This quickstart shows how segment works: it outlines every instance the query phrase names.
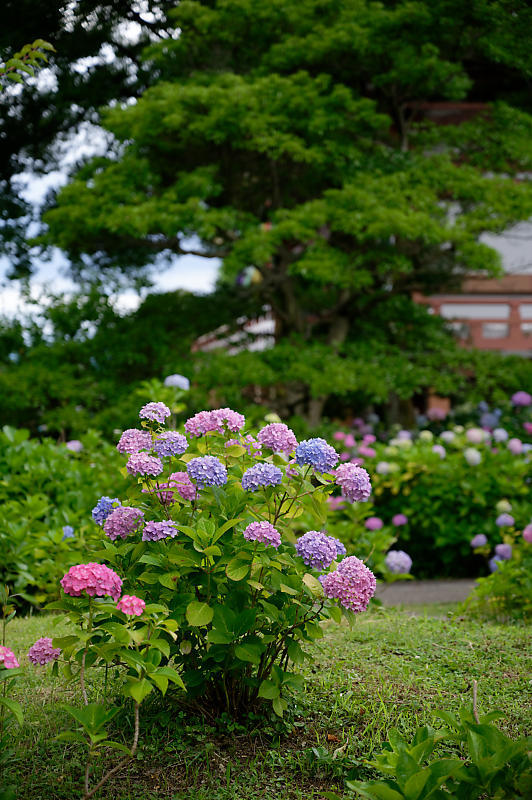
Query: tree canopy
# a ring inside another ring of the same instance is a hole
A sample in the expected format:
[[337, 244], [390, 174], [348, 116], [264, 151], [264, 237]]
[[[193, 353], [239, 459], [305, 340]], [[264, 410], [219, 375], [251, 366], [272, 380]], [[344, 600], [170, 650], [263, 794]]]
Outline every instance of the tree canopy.
[[[55, 206], [44, 216], [49, 229], [45, 242], [61, 246], [74, 260], [90, 255], [102, 269], [113, 266], [126, 270], [153, 262], [155, 255], [194, 253], [222, 259], [222, 281], [231, 286], [251, 267], [259, 272], [255, 290], [274, 315], [277, 346], [296, 341], [300, 360], [322, 344], [328, 347], [329, 366], [348, 357], [349, 348], [375, 335], [392, 344], [405, 311], [394, 318], [398, 298], [408, 298], [414, 290], [429, 292], [458, 285], [463, 275], [478, 271], [497, 273], [500, 257], [480, 239], [482, 232], [499, 232], [532, 214], [532, 186], [522, 178], [532, 164], [532, 120], [529, 87], [532, 55], [521, 34], [532, 22], [532, 8], [517, 0], [417, 0], [271, 0], [183, 0], [171, 15], [179, 34], [149, 46], [143, 66], [158, 77], [134, 104], [115, 104], [102, 118], [114, 142], [108, 156], [89, 161], [59, 193]], [[429, 112], [466, 104], [467, 118], [459, 125], [437, 124]], [[317, 402], [313, 416], [318, 415], [332, 387], [312, 388], [303, 376], [293, 407], [303, 391]], [[271, 356], [252, 354], [257, 372]], [[423, 337], [418, 314], [416, 336]]]

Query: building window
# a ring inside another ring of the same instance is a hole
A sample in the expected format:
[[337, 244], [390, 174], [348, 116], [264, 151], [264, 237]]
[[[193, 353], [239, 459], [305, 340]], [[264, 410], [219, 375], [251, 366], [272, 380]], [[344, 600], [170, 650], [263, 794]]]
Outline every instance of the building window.
[[449, 326], [453, 333], [458, 339], [463, 340], [468, 340], [471, 334], [470, 327], [467, 323], [455, 321], [449, 324]]
[[527, 322], [529, 323], [522, 323], [521, 326], [521, 331], [523, 335], [528, 336], [532, 336], [532, 322]]
[[481, 320], [483, 319], [504, 320], [509, 318], [510, 312], [510, 305], [503, 303], [442, 303], [440, 309], [440, 313], [444, 318], [467, 319]]
[[532, 304], [521, 304], [519, 310], [521, 319], [532, 320]]
[[482, 324], [482, 335], [484, 339], [502, 339], [507, 337], [509, 333], [509, 327], [507, 323], [490, 322]]

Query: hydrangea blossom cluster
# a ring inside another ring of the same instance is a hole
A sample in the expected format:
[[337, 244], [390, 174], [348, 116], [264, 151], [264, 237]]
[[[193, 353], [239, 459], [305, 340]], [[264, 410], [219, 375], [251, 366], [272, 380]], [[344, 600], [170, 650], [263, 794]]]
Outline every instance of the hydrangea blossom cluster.
[[127, 429], [122, 434], [116, 448], [118, 452], [132, 454], [137, 453], [142, 450], [150, 450], [152, 446], [152, 438], [150, 432], [137, 429]]
[[532, 524], [528, 524], [523, 530], [522, 535], [525, 541], [529, 543], [532, 543]]
[[328, 472], [334, 468], [338, 462], [339, 457], [335, 449], [323, 439], [318, 437], [301, 442], [296, 449], [296, 461], [299, 466], [309, 465], [319, 472]]
[[102, 496], [98, 501], [96, 505], [92, 510], [92, 515], [93, 519], [98, 525], [102, 526], [106, 519], [115, 508], [121, 505], [119, 498], [110, 498], [107, 496]]
[[266, 521], [257, 521], [249, 524], [246, 528], [243, 533], [244, 538], [250, 541], [255, 541], [278, 548], [281, 543], [281, 537], [279, 532], [273, 525]]
[[280, 468], [267, 462], [256, 464], [246, 470], [242, 477], [242, 486], [245, 491], [256, 491], [261, 488], [265, 488], [269, 486], [275, 486], [281, 483], [283, 474]]
[[117, 603], [117, 608], [128, 616], [140, 616], [144, 611], [146, 604], [144, 600], [133, 595], [123, 595]]
[[495, 546], [495, 552], [497, 556], [504, 560], [509, 560], [512, 556], [512, 545], [505, 543], [500, 543]]
[[228, 476], [225, 466], [216, 458], [212, 456], [204, 456], [192, 459], [187, 465], [187, 472], [191, 479], [195, 481], [200, 488], [207, 486], [221, 486], [227, 483]]
[[337, 558], [346, 555], [347, 551], [345, 546], [339, 539], [335, 537], [329, 536], [328, 538], [335, 544], [337, 552]]
[[170, 457], [183, 454], [188, 449], [188, 441], [184, 435], [175, 431], [166, 431], [159, 435], [153, 442], [153, 449], [160, 458], [165, 457]]
[[20, 666], [18, 661], [13, 651], [6, 647], [7, 646], [0, 645], [0, 664], [6, 669], [10, 669], [17, 668]]
[[412, 559], [407, 553], [401, 550], [390, 550], [387, 554], [385, 560], [385, 565], [389, 571], [395, 574], [407, 574], [410, 572], [412, 565]]
[[470, 542], [470, 546], [474, 549], [485, 546], [488, 540], [485, 534], [479, 533], [472, 538]]
[[511, 453], [515, 455], [520, 455], [523, 451], [523, 444], [520, 439], [515, 437], [508, 440], [507, 446]]
[[466, 448], [464, 451], [464, 457], [467, 463], [471, 466], [477, 466], [481, 463], [482, 459], [481, 453], [477, 449], [473, 448]]
[[51, 637], [42, 637], [35, 642], [30, 648], [28, 652], [28, 658], [33, 665], [45, 665], [50, 662], [58, 659], [61, 653], [61, 649], [53, 647]]
[[82, 442], [78, 440], [71, 440], [65, 443], [65, 448], [72, 452], [77, 453], [81, 452], [84, 448]]
[[186, 500], [193, 501], [196, 496], [196, 487], [191, 481], [187, 472], [175, 472], [170, 475], [169, 482], [165, 485], [169, 488], [175, 489], [182, 498]]
[[173, 538], [178, 535], [176, 523], [170, 520], [166, 520], [162, 521], [151, 521], [147, 522], [143, 530], [142, 537], [142, 541], [157, 541], [168, 538]]
[[525, 391], [518, 391], [512, 396], [511, 401], [514, 406], [522, 407], [526, 407], [532, 404], [532, 395]]
[[217, 431], [224, 434], [225, 427], [230, 431], [236, 433], [240, 431], [244, 426], [245, 422], [245, 416], [228, 408], [223, 408], [210, 411], [202, 411], [190, 418], [185, 423], [185, 431], [190, 435], [198, 437], [203, 435], [211, 431]]
[[368, 472], [363, 468], [357, 465], [351, 464], [342, 464], [336, 469], [335, 483], [340, 486], [343, 496], [351, 502], [364, 502], [368, 500], [371, 494], [371, 481]]
[[508, 513], [512, 511], [512, 506], [509, 501], [505, 499], [501, 499], [501, 500], [497, 502], [495, 507], [498, 513], [508, 512]]
[[434, 444], [432, 448], [432, 452], [433, 452], [438, 455], [439, 455], [440, 459], [444, 459], [445, 458], [447, 453], [445, 449], [442, 445], [438, 444]]
[[449, 444], [453, 442], [456, 437], [455, 433], [453, 431], [447, 430], [441, 433], [440, 437], [444, 443]]
[[368, 518], [365, 522], [365, 526], [367, 530], [374, 531], [382, 529], [383, 525], [383, 520], [377, 517], [373, 516]]
[[501, 513], [496, 520], [496, 525], [499, 527], [511, 527], [515, 525], [515, 520], [513, 516], [507, 513]]
[[398, 513], [392, 517], [392, 524], [397, 527], [406, 525], [408, 522], [408, 517], [402, 513]]
[[480, 444], [484, 442], [486, 437], [486, 433], [480, 428], [471, 428], [466, 431], [466, 438], [470, 443], [475, 444]]
[[84, 591], [90, 596], [110, 596], [116, 601], [120, 597], [122, 585], [122, 579], [110, 568], [102, 564], [91, 562], [87, 564], [81, 564], [72, 566], [60, 581], [65, 593], [72, 596], [81, 596]]
[[338, 554], [337, 540], [333, 539], [322, 532], [316, 531], [309, 531], [297, 539], [295, 547], [298, 554], [303, 560], [306, 565], [314, 568], [325, 569], [335, 560]]
[[376, 589], [376, 580], [373, 574], [357, 556], [349, 556], [340, 562], [336, 570], [320, 577], [325, 595], [331, 599], [336, 599], [346, 608], [356, 613], [365, 611]]
[[257, 440], [264, 446], [276, 453], [281, 453], [290, 454], [298, 445], [294, 432], [288, 426], [282, 423], [271, 423], [260, 430], [257, 436]]
[[64, 541], [71, 538], [75, 538], [74, 532], [74, 528], [72, 526], [66, 525], [67, 526], [63, 526], [62, 530], [63, 534], [62, 537], [62, 541]]
[[262, 446], [250, 433], [241, 439], [230, 439], [225, 442], [225, 448], [235, 445], [238, 445], [245, 448], [248, 454], [255, 458], [259, 457], [262, 453]]
[[180, 374], [174, 374], [167, 376], [164, 380], [164, 386], [169, 387], [179, 388], [187, 392], [190, 388], [190, 382], [188, 378]]
[[489, 560], [488, 565], [491, 573], [495, 572], [498, 568], [499, 564], [499, 562], [503, 561], [502, 557], [498, 555], [495, 555]]
[[160, 458], [146, 454], [146, 453], [133, 453], [128, 460], [126, 466], [127, 471], [132, 475], [149, 476], [158, 476], [163, 470], [163, 465]]
[[168, 417], [171, 416], [171, 411], [163, 402], [150, 402], [141, 408], [139, 415], [140, 419], [145, 419], [163, 424]]
[[493, 437], [495, 441], [499, 443], [508, 440], [509, 436], [508, 432], [503, 428], [495, 428], [493, 431]]
[[123, 539], [138, 529], [144, 518], [144, 513], [139, 509], [133, 507], [121, 506], [111, 512], [103, 524], [103, 528], [106, 535], [113, 541], [119, 538]]

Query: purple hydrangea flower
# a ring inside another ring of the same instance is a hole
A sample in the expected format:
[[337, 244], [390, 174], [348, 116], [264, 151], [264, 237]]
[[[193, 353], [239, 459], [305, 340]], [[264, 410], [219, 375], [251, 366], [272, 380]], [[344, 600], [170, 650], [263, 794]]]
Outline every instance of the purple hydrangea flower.
[[392, 524], [397, 527], [399, 526], [403, 526], [407, 524], [408, 524], [408, 517], [402, 513], [398, 513], [392, 517]]
[[151, 402], [142, 407], [139, 413], [139, 418], [159, 422], [161, 425], [171, 414], [170, 410], [163, 402]]
[[152, 438], [150, 432], [137, 429], [127, 429], [122, 434], [116, 448], [118, 452], [131, 454], [136, 453], [142, 450], [150, 450], [152, 446]]
[[67, 526], [63, 526], [62, 531], [63, 532], [62, 541], [64, 541], [67, 539], [71, 538], [75, 538], [74, 533], [74, 529], [72, 526], [66, 525]]
[[30, 648], [28, 652], [28, 658], [33, 665], [45, 665], [50, 662], [58, 659], [61, 653], [61, 648], [53, 648], [52, 643], [52, 639], [49, 637], [42, 637], [35, 642]]
[[401, 550], [392, 550], [387, 553], [385, 560], [385, 565], [389, 571], [395, 574], [407, 574], [410, 572], [412, 565], [412, 559], [407, 553]]
[[178, 374], [173, 374], [168, 376], [164, 380], [164, 385], [168, 387], [172, 387], [179, 388], [187, 392], [190, 388], [190, 382], [188, 378], [182, 375]]
[[221, 486], [227, 483], [228, 477], [226, 468], [218, 459], [212, 456], [204, 456], [192, 459], [187, 465], [186, 469], [191, 479], [193, 479], [200, 488], [207, 486]]
[[532, 523], [526, 526], [523, 530], [522, 535], [525, 541], [529, 543], [532, 543]]
[[323, 439], [318, 437], [301, 442], [296, 449], [296, 461], [299, 466], [309, 465], [319, 472], [328, 472], [334, 468], [338, 462], [339, 457], [335, 449], [331, 446]]
[[248, 454], [255, 458], [259, 457], [262, 453], [262, 446], [250, 433], [240, 439], [230, 439], [225, 442], [225, 448], [229, 447], [233, 445], [238, 445], [245, 448]]
[[276, 453], [283, 453], [290, 454], [297, 446], [297, 440], [292, 430], [282, 423], [271, 423], [260, 430], [257, 436], [257, 440], [263, 445]]
[[341, 464], [336, 471], [335, 481], [342, 491], [342, 495], [351, 502], [355, 502], [360, 501], [364, 502], [368, 500], [371, 494], [371, 481], [368, 473], [364, 468], [352, 463], [347, 464]]
[[159, 435], [153, 442], [153, 449], [160, 458], [165, 457], [169, 457], [182, 454], [188, 449], [188, 441], [184, 435], [175, 431], [166, 431]]
[[532, 404], [532, 395], [525, 391], [518, 391], [512, 396], [511, 401], [514, 406], [526, 407]]
[[343, 556], [346, 555], [347, 551], [345, 546], [339, 539], [335, 537], [329, 536], [328, 538], [335, 544], [337, 553], [337, 557]]
[[116, 508], [122, 505], [118, 498], [110, 498], [106, 496], [102, 496], [98, 501], [96, 505], [92, 510], [92, 515], [93, 519], [98, 525], [102, 526], [109, 514]]
[[211, 411], [211, 413], [216, 421], [220, 432], [224, 432], [224, 425], [230, 432], [237, 433], [245, 426], [245, 417], [241, 414], [229, 408], [222, 408]]
[[370, 600], [376, 590], [376, 580], [373, 574], [357, 556], [349, 556], [340, 562], [336, 570], [320, 578], [325, 595], [332, 599], [336, 599], [346, 608], [358, 613], [366, 610]]
[[303, 560], [306, 565], [314, 568], [325, 569], [335, 560], [338, 554], [337, 541], [321, 532], [315, 531], [309, 531], [297, 539], [295, 547], [298, 554]]
[[141, 452], [132, 454], [128, 460], [126, 466], [126, 468], [129, 474], [134, 475], [147, 476], [145, 475], [155, 476], [159, 475], [163, 470], [163, 464], [159, 458]]
[[123, 539], [138, 529], [144, 518], [144, 513], [139, 509], [133, 507], [121, 506], [112, 511], [105, 520], [103, 527], [105, 534], [114, 542], [118, 537]]
[[491, 573], [493, 573], [498, 569], [499, 563], [503, 560], [500, 556], [496, 555], [489, 560], [488, 565]]
[[475, 535], [470, 542], [470, 546], [474, 549], [485, 546], [488, 540], [485, 534], [480, 533]]
[[383, 526], [383, 520], [377, 517], [373, 516], [366, 519], [365, 524], [366, 529], [372, 531], [380, 530]]
[[503, 428], [495, 428], [493, 432], [493, 437], [496, 442], [500, 442], [507, 441], [509, 437], [508, 432]]
[[243, 537], [250, 541], [255, 541], [278, 548], [281, 543], [281, 537], [279, 532], [273, 525], [266, 521], [257, 521], [249, 524], [243, 532]]
[[142, 541], [156, 541], [168, 538], [173, 538], [178, 535], [176, 523], [170, 520], [157, 522], [151, 521], [146, 524], [143, 530], [142, 537]]
[[205, 410], [197, 413], [186, 421], [184, 427], [187, 434], [194, 436], [199, 437], [210, 431], [214, 431], [218, 429], [218, 421], [213, 415], [211, 411], [205, 411]]
[[20, 665], [13, 651], [6, 647], [7, 646], [0, 645], [0, 663], [5, 669], [9, 669], [18, 668]]
[[509, 560], [512, 556], [512, 545], [505, 543], [500, 543], [495, 546], [495, 552], [497, 556], [504, 560]]
[[446, 451], [445, 449], [442, 445], [436, 444], [432, 447], [432, 452], [439, 455], [440, 459], [444, 459], [446, 456]]
[[515, 520], [513, 516], [507, 513], [502, 513], [497, 517], [496, 521], [496, 525], [500, 527], [511, 527], [515, 525]]
[[281, 483], [283, 474], [280, 468], [272, 464], [267, 462], [256, 464], [246, 470], [242, 477], [242, 486], [245, 491], [256, 491], [261, 488], [265, 488], [269, 486], [275, 486]]
[[412, 438], [412, 434], [410, 431], [406, 430], [402, 430], [400, 431], [399, 431], [396, 438], [400, 440], [411, 440]]
[[456, 436], [454, 432], [449, 430], [448, 430], [441, 432], [440, 437], [444, 443], [449, 444], [455, 440]]
[[72, 452], [77, 453], [81, 452], [84, 448], [82, 442], [78, 440], [71, 440], [66, 442], [65, 446], [68, 450]]

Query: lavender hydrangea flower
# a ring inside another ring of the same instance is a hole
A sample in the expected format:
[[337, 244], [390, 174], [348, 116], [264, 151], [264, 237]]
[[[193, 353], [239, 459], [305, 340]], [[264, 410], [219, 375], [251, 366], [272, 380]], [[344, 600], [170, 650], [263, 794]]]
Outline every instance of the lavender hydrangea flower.
[[84, 448], [82, 442], [78, 440], [71, 440], [65, 443], [65, 448], [72, 452], [77, 453], [81, 452]]
[[493, 437], [496, 442], [500, 442], [507, 441], [509, 437], [508, 432], [503, 428], [495, 428], [493, 431]]
[[321, 532], [317, 531], [309, 531], [297, 539], [295, 547], [298, 555], [301, 557], [306, 565], [314, 568], [325, 569], [336, 559], [338, 552], [336, 541], [332, 538]]
[[453, 442], [456, 437], [455, 433], [452, 431], [448, 430], [441, 432], [440, 437], [444, 443], [449, 444]]
[[512, 545], [505, 543], [500, 543], [495, 546], [495, 552], [497, 556], [504, 560], [509, 560], [512, 556]]
[[151, 402], [142, 407], [139, 413], [139, 418], [158, 422], [162, 425], [168, 417], [171, 416], [171, 411], [163, 402]]
[[144, 513], [139, 509], [133, 507], [121, 506], [112, 511], [104, 522], [103, 527], [105, 534], [114, 542], [118, 537], [123, 539], [138, 529], [144, 518]]
[[471, 428], [466, 431], [466, 438], [470, 443], [475, 444], [480, 444], [484, 442], [486, 437], [485, 436], [485, 432], [480, 428]]
[[159, 435], [153, 442], [153, 449], [160, 458], [165, 457], [170, 457], [183, 454], [188, 449], [188, 441], [184, 435], [175, 431], [166, 431]]
[[439, 444], [435, 444], [432, 448], [432, 452], [433, 452], [438, 455], [439, 455], [440, 459], [444, 459], [445, 458], [447, 453], [446, 452], [445, 448], [441, 445]]
[[412, 559], [407, 553], [401, 550], [390, 550], [385, 557], [385, 565], [389, 571], [395, 574], [407, 574], [410, 572], [412, 565]]
[[230, 432], [237, 433], [245, 426], [245, 417], [241, 414], [229, 408], [222, 408], [211, 411], [212, 414], [217, 423], [218, 429], [220, 432], [224, 432], [224, 425]]
[[338, 462], [339, 457], [335, 449], [331, 446], [323, 439], [318, 437], [301, 442], [296, 449], [296, 461], [299, 466], [309, 465], [319, 472], [328, 472], [334, 468]]
[[102, 496], [98, 501], [96, 505], [92, 510], [92, 515], [93, 519], [98, 525], [102, 526], [109, 514], [116, 508], [122, 505], [118, 498], [110, 498], [107, 496]]
[[485, 546], [488, 540], [485, 534], [479, 533], [472, 538], [470, 542], [470, 546], [474, 549]]
[[523, 444], [519, 438], [513, 437], [508, 441], [507, 445], [508, 449], [512, 454], [517, 455], [521, 454], [523, 451]]
[[62, 531], [63, 532], [62, 541], [64, 541], [71, 538], [75, 538], [74, 532], [74, 528], [72, 526], [66, 525], [67, 526], [63, 526]]
[[464, 457], [467, 462], [470, 466], [477, 466], [482, 462], [482, 457], [480, 452], [474, 448], [466, 448], [464, 451]]
[[497, 527], [511, 527], [515, 525], [515, 520], [513, 516], [507, 513], [502, 513], [497, 517], [496, 522]]
[[150, 450], [152, 446], [152, 439], [151, 435], [148, 431], [144, 431], [137, 429], [127, 429], [122, 434], [116, 448], [118, 452], [131, 454], [136, 453], [142, 450]]
[[257, 439], [261, 444], [276, 453], [283, 453], [290, 454], [297, 446], [297, 440], [292, 430], [282, 423], [272, 423], [262, 428], [258, 433]]
[[148, 476], [146, 475], [157, 476], [163, 471], [163, 464], [159, 458], [141, 452], [132, 454], [128, 460], [126, 466], [126, 468], [129, 474], [133, 475]]
[[164, 380], [164, 385], [168, 387], [172, 387], [179, 388], [187, 392], [190, 388], [190, 382], [188, 378], [180, 374], [173, 374], [168, 376]]
[[61, 649], [52, 647], [52, 639], [49, 637], [40, 637], [30, 648], [28, 652], [28, 658], [31, 663], [35, 665], [45, 665], [50, 662], [58, 659], [61, 653]]
[[512, 397], [511, 399], [513, 406], [526, 407], [532, 404], [532, 395], [525, 391], [517, 391]]
[[335, 544], [337, 553], [337, 558], [346, 555], [347, 551], [345, 546], [339, 539], [335, 537], [329, 536], [328, 538]]
[[266, 521], [257, 521], [249, 524], [246, 528], [243, 533], [244, 538], [250, 541], [255, 541], [278, 548], [281, 543], [281, 537], [279, 532], [273, 525]]
[[376, 588], [376, 580], [373, 574], [357, 556], [349, 556], [340, 563], [336, 570], [320, 577], [324, 593], [329, 599], [336, 599], [346, 608], [356, 613], [365, 611]]
[[496, 555], [489, 560], [488, 565], [491, 573], [493, 573], [497, 570], [499, 566], [499, 562], [503, 561], [503, 560], [500, 556]]
[[142, 537], [142, 541], [156, 541], [168, 538], [173, 538], [179, 534], [175, 522], [168, 520], [158, 522], [151, 521], [146, 524], [143, 530]]
[[522, 535], [524, 540], [529, 543], [532, 543], [532, 524], [528, 524], [523, 530]]
[[402, 513], [398, 513], [392, 517], [392, 524], [397, 527], [399, 526], [403, 526], [407, 524], [408, 524], [408, 517]]
[[372, 490], [370, 477], [367, 471], [363, 467], [350, 463], [348, 464], [341, 464], [336, 471], [335, 481], [342, 491], [342, 495], [351, 502], [364, 502], [369, 499]]
[[208, 486], [221, 486], [227, 483], [228, 477], [226, 468], [218, 459], [212, 456], [205, 456], [192, 459], [187, 465], [186, 469], [191, 479], [201, 488]]
[[242, 477], [242, 486], [245, 491], [256, 491], [261, 488], [265, 488], [269, 486], [275, 486], [281, 483], [283, 474], [280, 468], [272, 464], [267, 462], [256, 464], [246, 470]]

